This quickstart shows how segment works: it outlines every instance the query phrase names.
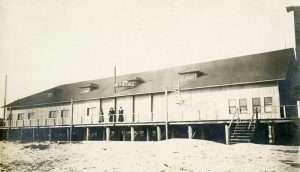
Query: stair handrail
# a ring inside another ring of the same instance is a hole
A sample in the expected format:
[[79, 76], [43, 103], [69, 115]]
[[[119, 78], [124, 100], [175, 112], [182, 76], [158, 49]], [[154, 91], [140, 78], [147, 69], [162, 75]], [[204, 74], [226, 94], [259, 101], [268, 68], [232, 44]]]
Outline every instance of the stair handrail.
[[[239, 108], [236, 108], [236, 110], [232, 118], [228, 127], [230, 130], [230, 126], [231, 127], [237, 113], [239, 113]], [[239, 119], [239, 114], [238, 116], [238, 121]]]
[[[256, 116], [256, 118], [258, 117], [258, 110], [256, 106], [255, 113], [252, 113], [252, 116], [249, 124], [248, 129], [249, 130], [253, 122], [253, 119], [254, 119], [254, 115]], [[256, 114], [256, 115], [255, 114]], [[256, 119], [257, 120], [257, 119]]]

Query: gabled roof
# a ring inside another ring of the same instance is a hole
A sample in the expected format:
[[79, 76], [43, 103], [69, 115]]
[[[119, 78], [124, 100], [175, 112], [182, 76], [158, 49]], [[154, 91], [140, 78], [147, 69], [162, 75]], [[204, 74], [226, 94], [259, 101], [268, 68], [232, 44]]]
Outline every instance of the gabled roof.
[[[133, 88], [118, 88], [116, 93], [114, 93], [114, 79], [113, 77], [67, 84], [56, 87], [51, 89], [60, 89], [61, 93], [49, 98], [42, 92], [20, 99], [9, 104], [6, 106], [28, 106], [40, 104], [50, 104], [60, 102], [70, 102], [71, 99], [78, 100], [112, 97], [160, 92], [164, 92], [165, 85], [169, 90], [173, 90], [174, 82], [182, 77], [177, 73], [191, 69], [201, 69], [201, 72], [206, 74], [195, 79], [183, 80], [180, 83], [180, 90], [189, 89], [223, 86], [267, 81], [282, 80], [286, 79], [290, 58], [294, 57], [294, 49], [288, 49], [275, 51], [238, 57], [227, 59], [207, 62], [187, 65], [152, 71], [117, 76], [117, 81], [121, 81], [137, 77], [141, 78], [144, 82]], [[80, 93], [80, 87], [91, 84], [89, 83], [97, 84], [99, 87], [88, 93]]]

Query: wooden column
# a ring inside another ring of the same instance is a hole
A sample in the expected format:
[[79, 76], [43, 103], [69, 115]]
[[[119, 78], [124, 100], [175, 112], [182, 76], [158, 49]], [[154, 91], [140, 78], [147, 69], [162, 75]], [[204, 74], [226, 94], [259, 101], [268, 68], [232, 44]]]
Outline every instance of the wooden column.
[[157, 141], [161, 141], [161, 130], [160, 126], [157, 126]]
[[35, 139], [35, 132], [33, 127], [32, 129], [32, 141], [36, 140]]
[[90, 140], [89, 139], [90, 133], [90, 128], [88, 126], [86, 129], [86, 141]]
[[110, 139], [110, 127], [106, 127], [106, 141], [109, 141]]
[[297, 101], [297, 108], [298, 114], [298, 118], [300, 118], [300, 101]]
[[106, 134], [105, 127], [103, 127], [102, 130], [102, 137], [103, 135], [102, 140], [105, 141], [106, 139]]
[[74, 112], [74, 102], [72, 98], [71, 101], [71, 122], [69, 136], [70, 134], [69, 139], [71, 142], [73, 139], [73, 126], [74, 120], [73, 122]]
[[135, 122], [137, 118], [136, 114], [135, 113], [135, 97], [133, 94], [132, 99], [132, 122]]
[[52, 139], [52, 132], [50, 127], [49, 129], [48, 132], [49, 130], [48, 136], [48, 140], [51, 141]]
[[274, 130], [274, 126], [272, 124], [268, 124], [268, 130], [269, 144], [274, 144], [275, 139]]
[[70, 141], [70, 129], [68, 128], [67, 127], [66, 132], [67, 138], [65, 139]]
[[188, 125], [188, 139], [193, 139], [193, 130], [191, 125]]
[[130, 131], [131, 137], [131, 141], [134, 141], [135, 135], [135, 130], [133, 126], [131, 126], [131, 133]]
[[171, 138], [174, 139], [175, 137], [175, 127], [173, 126], [171, 130]]
[[125, 141], [126, 141], [126, 128], [123, 128], [122, 136], [122, 140]]
[[205, 132], [204, 128], [201, 128], [200, 130], [201, 136], [200, 136], [202, 140], [205, 140]]
[[20, 129], [20, 140], [22, 140], [22, 137], [23, 133], [22, 129]]
[[7, 141], [9, 141], [10, 133], [10, 129], [8, 129], [7, 132]]
[[149, 141], [150, 141], [150, 129], [151, 128], [147, 127], [146, 132], [146, 140]]
[[225, 135], [226, 145], [229, 145], [230, 141], [230, 130], [228, 125], [225, 125]]

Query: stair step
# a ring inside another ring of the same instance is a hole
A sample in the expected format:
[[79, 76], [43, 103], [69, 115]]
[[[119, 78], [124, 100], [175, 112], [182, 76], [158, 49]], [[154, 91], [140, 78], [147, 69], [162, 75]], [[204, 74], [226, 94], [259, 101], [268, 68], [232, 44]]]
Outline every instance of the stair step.
[[229, 138], [234, 139], [236, 138], [237, 139], [250, 139], [250, 136], [232, 136]]
[[238, 138], [240, 139], [235, 138], [234, 139], [230, 139], [230, 142], [233, 142], [242, 143], [240, 142], [245, 143], [249, 143], [250, 141], [250, 139], [242, 139]]
[[[236, 136], [237, 135], [250, 136], [250, 133], [232, 133], [232, 135]], [[252, 134], [252, 133], [251, 132], [251, 134]]]

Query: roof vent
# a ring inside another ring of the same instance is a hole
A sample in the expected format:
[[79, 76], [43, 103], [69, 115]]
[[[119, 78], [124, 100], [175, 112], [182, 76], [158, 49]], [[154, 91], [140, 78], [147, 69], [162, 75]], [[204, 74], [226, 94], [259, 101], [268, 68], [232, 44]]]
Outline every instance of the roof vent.
[[116, 82], [114, 86], [117, 87], [127, 87], [131, 88], [135, 87], [140, 84], [144, 82], [144, 80], [142, 78], [138, 77], [133, 77], [135, 78], [130, 78], [126, 80], [120, 82]]
[[81, 90], [81, 93], [86, 93], [98, 88], [98, 85], [93, 83], [90, 83], [82, 86], [80, 86]]
[[203, 75], [205, 73], [200, 72], [202, 71], [196, 70], [187, 70], [180, 72], [177, 74], [182, 75], [182, 79], [194, 79], [199, 77]]
[[61, 91], [61, 89], [53, 88], [55, 89], [51, 89], [44, 92], [47, 94], [47, 97], [52, 97], [59, 94]]

